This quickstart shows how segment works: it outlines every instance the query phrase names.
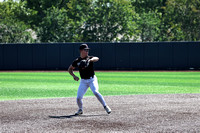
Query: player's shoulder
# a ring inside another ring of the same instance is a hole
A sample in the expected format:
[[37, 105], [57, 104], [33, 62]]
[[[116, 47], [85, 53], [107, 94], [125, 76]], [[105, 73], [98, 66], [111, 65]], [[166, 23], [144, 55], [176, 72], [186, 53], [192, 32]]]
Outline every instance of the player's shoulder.
[[72, 62], [72, 65], [73, 67], [77, 67], [79, 62], [82, 60], [80, 59], [82, 58], [78, 57]]
[[76, 57], [78, 58], [74, 59], [72, 64], [75, 66], [75, 64], [76, 64], [81, 61], [81, 58], [80, 57]]

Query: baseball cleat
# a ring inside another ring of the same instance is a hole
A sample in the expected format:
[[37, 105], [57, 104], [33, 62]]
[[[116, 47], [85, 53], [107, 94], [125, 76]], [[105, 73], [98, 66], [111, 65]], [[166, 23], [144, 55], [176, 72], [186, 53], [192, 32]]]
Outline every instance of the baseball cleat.
[[75, 115], [79, 115], [83, 114], [83, 113], [82, 109], [79, 109], [75, 114]]
[[110, 110], [109, 106], [104, 106], [104, 108], [109, 115], [111, 112], [111, 108]]

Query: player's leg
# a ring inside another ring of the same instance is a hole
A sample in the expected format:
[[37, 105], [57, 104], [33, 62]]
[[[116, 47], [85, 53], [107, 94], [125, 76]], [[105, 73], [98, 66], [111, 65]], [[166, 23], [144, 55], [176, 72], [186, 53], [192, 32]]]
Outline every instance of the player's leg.
[[111, 112], [111, 108], [110, 110], [109, 105], [108, 107], [103, 97], [99, 92], [99, 90], [98, 92], [99, 88], [97, 78], [95, 75], [93, 79], [90, 80], [92, 80], [89, 85], [90, 85], [90, 87], [93, 93], [97, 98], [103, 106], [107, 113], [110, 114]]
[[83, 107], [83, 104], [82, 99], [88, 88], [89, 87], [85, 81], [81, 79], [79, 87], [77, 93], [77, 99], [76, 99], [78, 107], [79, 107], [79, 111], [75, 114], [78, 114], [78, 112], [82, 111]]
[[89, 85], [93, 93], [97, 98], [103, 106], [106, 106], [106, 103], [102, 95], [100, 94], [99, 89], [97, 78], [95, 75], [93, 79], [90, 80], [92, 80]]

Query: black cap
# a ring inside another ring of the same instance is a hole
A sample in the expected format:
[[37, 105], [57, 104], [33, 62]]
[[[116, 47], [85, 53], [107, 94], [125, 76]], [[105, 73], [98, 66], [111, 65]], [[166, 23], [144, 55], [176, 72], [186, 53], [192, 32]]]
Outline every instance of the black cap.
[[87, 44], [81, 44], [79, 48], [79, 50], [88, 49], [90, 49]]

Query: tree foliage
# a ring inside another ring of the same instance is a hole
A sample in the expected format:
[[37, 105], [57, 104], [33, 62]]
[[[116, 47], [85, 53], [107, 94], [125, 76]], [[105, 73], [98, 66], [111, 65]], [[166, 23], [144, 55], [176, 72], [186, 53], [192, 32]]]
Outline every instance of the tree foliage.
[[38, 34], [39, 38], [41, 41], [42, 42], [65, 42], [70, 41], [70, 21], [67, 16], [66, 14], [66, 10], [64, 9], [59, 9], [54, 7], [52, 8], [47, 9], [47, 11], [43, 12], [46, 14], [44, 18], [43, 18], [41, 23], [39, 23]]
[[46, 13], [49, 8], [56, 7], [62, 8], [62, 6], [65, 1], [70, 1], [68, 0], [21, 0], [20, 3], [24, 3], [26, 9], [29, 9], [33, 11], [35, 13], [30, 16], [32, 17], [26, 18], [22, 18], [22, 20], [26, 20], [28, 19], [30, 24], [32, 25], [32, 28], [37, 28], [35, 27], [39, 26], [42, 21], [45, 16], [46, 18]]
[[161, 14], [157, 12], [149, 11], [147, 12], [142, 12], [137, 18], [136, 24], [138, 25], [138, 30], [139, 35], [138, 35], [140, 38], [142, 42], [148, 42], [159, 41], [160, 39], [160, 37], [161, 31], [159, 27], [161, 24], [161, 19], [160, 21]]
[[86, 20], [84, 24], [81, 29], [82, 29], [81, 35], [82, 33], [83, 35], [83, 41], [90, 42], [92, 41], [97, 42], [109, 42], [123, 40], [128, 40], [132, 37], [130, 33], [131, 29], [134, 27], [133, 22], [134, 13], [130, 2], [126, 0], [99, 0], [94, 2], [91, 6], [90, 11]]
[[38, 26], [38, 35], [40, 38], [41, 42], [73, 42], [82, 41], [81, 28], [86, 20], [87, 16], [88, 12], [89, 14], [88, 4], [91, 4], [92, 1], [79, 0], [72, 0], [68, 2], [67, 2], [65, 6], [65, 9], [64, 7], [60, 8], [60, 6], [49, 8], [44, 12], [45, 16], [42, 19]]
[[161, 41], [200, 41], [200, 0], [125, 0], [58, 0], [54, 1], [50, 0], [18, 0], [18, 2], [11, 0], [5, 0], [4, 2], [0, 2], [0, 43], [21, 43], [44, 42], [106, 42], [125, 42], [140, 41], [144, 42]]
[[15, 2], [14, 2], [11, 0], [4, 2], [0, 2], [0, 43], [30, 43], [34, 42], [34, 40], [32, 36], [32, 31], [29, 26], [24, 23], [26, 22], [20, 21], [20, 19], [16, 16], [25, 14], [25, 10], [23, 10], [23, 5], [19, 3]]
[[167, 15], [171, 23], [171, 27], [170, 28], [178, 27], [181, 30], [184, 37], [182, 40], [187, 41], [195, 41], [200, 40], [200, 4], [200, 0], [168, 0], [167, 3], [166, 10], [165, 8], [167, 18]]

